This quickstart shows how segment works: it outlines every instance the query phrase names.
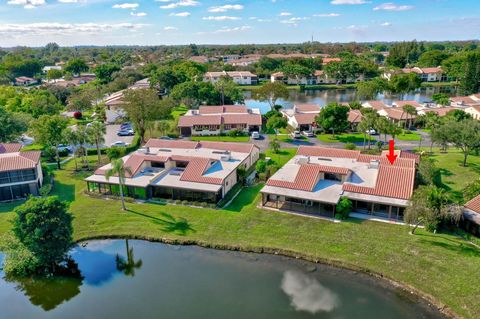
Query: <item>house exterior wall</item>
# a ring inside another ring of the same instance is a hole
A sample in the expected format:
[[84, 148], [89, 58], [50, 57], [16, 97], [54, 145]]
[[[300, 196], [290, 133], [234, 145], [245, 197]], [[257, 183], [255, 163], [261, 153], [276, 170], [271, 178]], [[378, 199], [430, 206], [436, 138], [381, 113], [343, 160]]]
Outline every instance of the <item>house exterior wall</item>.
[[476, 110], [476, 109], [472, 107], [469, 107], [465, 109], [465, 113], [470, 114], [472, 117], [473, 118], [477, 120], [480, 120], [480, 112]]

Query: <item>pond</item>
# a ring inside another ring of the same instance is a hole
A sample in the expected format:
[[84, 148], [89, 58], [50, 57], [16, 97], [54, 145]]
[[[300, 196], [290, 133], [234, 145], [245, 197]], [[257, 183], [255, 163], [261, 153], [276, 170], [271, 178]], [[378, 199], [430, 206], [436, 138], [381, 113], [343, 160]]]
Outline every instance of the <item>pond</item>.
[[[422, 300], [388, 284], [363, 274], [327, 266], [279, 256], [252, 254], [208, 249], [192, 246], [174, 246], [143, 241], [103, 240], [88, 242], [74, 248], [70, 253], [78, 266], [79, 274], [74, 278], [32, 279], [0, 282], [0, 305], [2, 318], [70, 318], [164, 318], [274, 318], [278, 319], [287, 318], [440, 318], [441, 314]], [[125, 252], [128, 244], [130, 253]]]
[[[357, 100], [355, 89], [326, 89], [322, 90], [306, 90], [302, 91], [298, 90], [289, 90], [290, 94], [289, 98], [286, 100], [280, 100], [276, 103], [282, 105], [285, 108], [291, 108], [296, 103], [314, 103], [322, 106], [332, 102], [351, 102]], [[375, 100], [383, 100], [386, 104], [390, 104], [396, 100], [413, 100], [421, 102], [431, 101], [432, 94], [439, 93], [445, 93], [449, 95], [454, 95], [455, 91], [455, 87], [427, 87], [405, 94], [401, 95], [379, 94]], [[268, 103], [252, 99], [252, 91], [244, 91], [246, 105], [251, 108], [259, 108], [263, 114], [269, 111], [270, 107]]]

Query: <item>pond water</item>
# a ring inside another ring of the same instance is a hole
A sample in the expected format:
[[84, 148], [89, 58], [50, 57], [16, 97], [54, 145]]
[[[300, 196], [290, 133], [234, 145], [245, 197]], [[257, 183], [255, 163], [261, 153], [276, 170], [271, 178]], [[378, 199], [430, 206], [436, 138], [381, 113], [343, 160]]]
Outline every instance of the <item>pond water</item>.
[[90, 241], [74, 248], [71, 254], [81, 273], [75, 278], [33, 279], [12, 281], [0, 280], [0, 317], [9, 319], [42, 318], [130, 318], [223, 318], [370, 318], [442, 318], [440, 314], [417, 297], [368, 276], [345, 270], [284, 257], [213, 250], [190, 246], [173, 246], [142, 241], [127, 241], [131, 253], [127, 256], [125, 240]]
[[[323, 90], [306, 90], [302, 91], [298, 90], [289, 90], [290, 94], [289, 98], [286, 100], [280, 100], [276, 103], [282, 105], [285, 108], [291, 108], [296, 103], [314, 103], [323, 106], [330, 102], [351, 102], [357, 100], [356, 91], [355, 89], [325, 89]], [[416, 91], [401, 95], [379, 94], [376, 99], [381, 100], [388, 104], [395, 100], [414, 100], [420, 102], [430, 101], [433, 94], [442, 92], [453, 96], [455, 92], [455, 88], [451, 87], [428, 87], [426, 88], [422, 88]], [[252, 91], [244, 91], [246, 105], [251, 108], [260, 108], [261, 112], [265, 113], [269, 111], [270, 107], [268, 103], [252, 99]]]

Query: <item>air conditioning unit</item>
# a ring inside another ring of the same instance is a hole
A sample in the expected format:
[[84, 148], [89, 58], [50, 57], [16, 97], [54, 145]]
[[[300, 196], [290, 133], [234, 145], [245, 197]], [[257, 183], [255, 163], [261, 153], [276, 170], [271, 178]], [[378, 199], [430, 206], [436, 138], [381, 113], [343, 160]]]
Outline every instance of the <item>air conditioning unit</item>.
[[229, 154], [225, 154], [227, 155], [222, 155], [221, 157], [221, 161], [230, 161], [231, 159], [231, 155]]
[[299, 165], [304, 165], [309, 163], [310, 159], [308, 156], [300, 156], [299, 158], [298, 156], [297, 163]]
[[378, 169], [380, 164], [380, 161], [378, 160], [371, 160], [370, 163], [369, 168]]

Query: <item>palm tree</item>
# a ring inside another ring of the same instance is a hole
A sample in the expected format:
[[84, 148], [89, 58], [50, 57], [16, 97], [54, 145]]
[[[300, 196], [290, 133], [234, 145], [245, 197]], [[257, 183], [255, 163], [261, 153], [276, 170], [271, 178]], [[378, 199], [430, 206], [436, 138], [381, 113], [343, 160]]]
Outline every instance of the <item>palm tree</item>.
[[387, 135], [390, 127], [390, 123], [388, 119], [387, 118], [382, 116], [383, 117], [379, 117], [376, 122], [376, 126], [381, 134], [384, 134], [384, 138], [385, 144], [387, 141]]
[[127, 258], [126, 260], [119, 255], [117, 253], [116, 258], [116, 266], [119, 271], [123, 271], [124, 274], [128, 276], [135, 276], [135, 269], [138, 268], [138, 269], [142, 267], [142, 260], [140, 259], [137, 261], [134, 260], [133, 247], [129, 247], [128, 239], [126, 239], [126, 250]]
[[[402, 119], [405, 112], [407, 114], [407, 118], [405, 122], [406, 125], [408, 122], [408, 128], [410, 128], [412, 124], [412, 120], [413, 116], [417, 114], [416, 108], [413, 106], [409, 104], [407, 104], [403, 106]], [[404, 128], [407, 129], [407, 127]]]
[[89, 168], [89, 161], [88, 163], [86, 144], [88, 144], [91, 140], [91, 139], [86, 127], [83, 125], [78, 125], [77, 128], [76, 133], [78, 140], [79, 149], [82, 151], [82, 155], [83, 167], [87, 167], [88, 170]]
[[366, 143], [366, 139], [367, 131], [370, 129], [367, 122], [363, 120], [358, 124], [357, 129], [358, 130], [362, 133], [364, 137], [363, 148], [365, 151]]
[[104, 123], [99, 121], [95, 121], [91, 123], [91, 125], [87, 128], [88, 136], [89, 134], [91, 140], [95, 142], [97, 150], [98, 164], [102, 163], [101, 162], [101, 156], [100, 145], [104, 143], [105, 141], [106, 127]]
[[78, 171], [77, 156], [77, 149], [76, 149], [79, 142], [78, 140], [78, 136], [75, 131], [71, 130], [72, 129], [67, 129], [65, 132], [65, 139], [72, 147], [73, 145], [73, 155], [75, 166], [75, 170]]
[[107, 182], [111, 176], [117, 175], [119, 180], [119, 189], [122, 205], [122, 210], [126, 211], [124, 196], [123, 191], [123, 187], [126, 173], [132, 174], [130, 168], [126, 167], [124, 167], [124, 163], [122, 159], [121, 158], [119, 159], [112, 160], [111, 165], [111, 169], [110, 169], [106, 172], [105, 176], [107, 180]]
[[156, 127], [157, 130], [160, 131], [163, 136], [167, 134], [166, 133], [170, 128], [170, 124], [169, 122], [165, 120], [162, 120], [157, 122]]

